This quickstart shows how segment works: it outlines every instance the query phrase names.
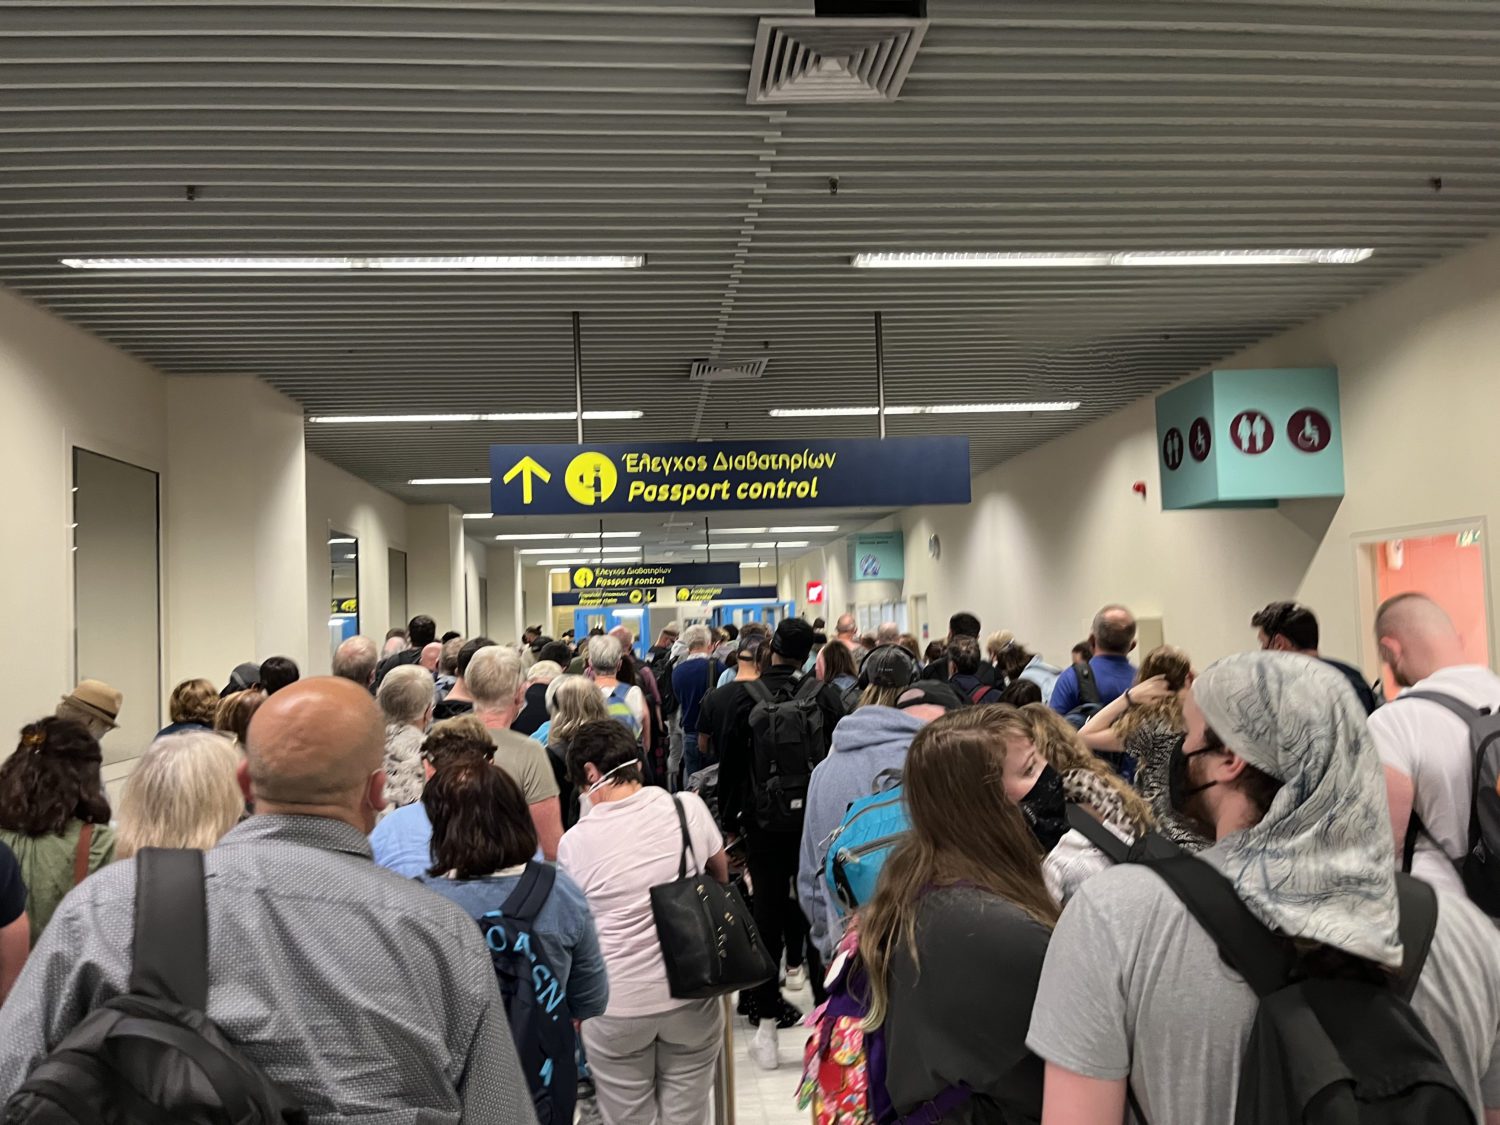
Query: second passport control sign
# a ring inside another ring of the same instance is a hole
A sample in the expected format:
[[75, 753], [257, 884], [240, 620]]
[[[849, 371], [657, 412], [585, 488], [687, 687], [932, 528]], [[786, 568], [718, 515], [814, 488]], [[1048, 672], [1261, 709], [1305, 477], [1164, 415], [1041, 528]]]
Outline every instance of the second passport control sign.
[[818, 441], [627, 443], [588, 445], [495, 445], [491, 447], [492, 512], [496, 515], [563, 515], [764, 508], [895, 507], [923, 504], [965, 504], [971, 500], [969, 440], [961, 436], [822, 440]]

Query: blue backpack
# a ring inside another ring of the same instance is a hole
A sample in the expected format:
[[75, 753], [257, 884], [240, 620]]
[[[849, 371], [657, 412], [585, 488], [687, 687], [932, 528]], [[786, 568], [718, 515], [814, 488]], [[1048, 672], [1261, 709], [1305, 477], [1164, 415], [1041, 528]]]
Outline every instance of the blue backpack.
[[839, 826], [830, 839], [824, 873], [826, 882], [841, 916], [847, 916], [872, 899], [884, 861], [910, 828], [910, 820], [905, 806], [899, 770], [887, 770], [876, 779], [876, 792], [851, 804]]
[[536, 917], [547, 901], [557, 880], [555, 867], [530, 861], [519, 882], [499, 911], [491, 911], [478, 920], [494, 965], [517, 1053], [531, 1093], [538, 1125], [573, 1125], [578, 1081], [576, 1058], [577, 1040], [564, 989], [543, 954], [532, 931]]
[[628, 705], [628, 697], [632, 686], [619, 682], [605, 699], [606, 710], [612, 718], [627, 726], [639, 741], [642, 733], [640, 723], [635, 713]]

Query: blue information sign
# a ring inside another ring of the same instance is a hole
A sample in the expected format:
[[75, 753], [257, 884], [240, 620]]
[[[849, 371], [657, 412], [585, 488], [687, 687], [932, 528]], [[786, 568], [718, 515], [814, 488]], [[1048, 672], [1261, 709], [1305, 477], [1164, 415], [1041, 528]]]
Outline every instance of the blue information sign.
[[593, 515], [659, 511], [845, 507], [898, 507], [922, 504], [965, 504], [971, 500], [968, 437], [957, 436], [792, 441], [691, 443], [622, 443], [591, 445], [495, 445], [491, 447], [492, 512], [497, 515]]

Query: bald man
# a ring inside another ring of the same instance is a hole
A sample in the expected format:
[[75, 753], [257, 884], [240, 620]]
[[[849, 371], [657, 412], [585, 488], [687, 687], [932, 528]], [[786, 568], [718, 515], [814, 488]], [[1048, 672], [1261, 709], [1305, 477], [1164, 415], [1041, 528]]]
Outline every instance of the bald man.
[[418, 663], [431, 674], [436, 677], [443, 650], [443, 646], [440, 642], [434, 641], [424, 646], [420, 653]]
[[[373, 865], [367, 835], [383, 805], [382, 718], [366, 689], [345, 679], [319, 678], [290, 685], [261, 705], [250, 726], [240, 782], [257, 809], [205, 856], [209, 946], [209, 1017], [307, 1111], [314, 1125], [366, 1118], [396, 1123], [434, 1122], [535, 1125], [530, 1094], [519, 1068], [494, 970], [479, 930], [465, 912], [416, 883]], [[0, 1102], [16, 1090], [30, 1069], [92, 1009], [125, 991], [130, 973], [136, 863], [128, 859], [105, 868], [67, 895], [31, 956], [0, 1017]]]
[[1475, 767], [1469, 729], [1463, 718], [1442, 703], [1410, 696], [1434, 692], [1468, 709], [1500, 708], [1500, 676], [1467, 658], [1461, 637], [1447, 613], [1427, 596], [1410, 592], [1387, 600], [1377, 612], [1376, 635], [1380, 656], [1397, 685], [1408, 690], [1370, 716], [1369, 727], [1384, 765], [1396, 860], [1403, 868], [1439, 888], [1464, 894], [1462, 881], [1454, 864], [1467, 853]]
[[1088, 663], [1094, 687], [1091, 693], [1081, 686], [1076, 665], [1063, 671], [1055, 683], [1049, 703], [1052, 709], [1065, 716], [1077, 712], [1079, 716], [1092, 712], [1079, 711], [1080, 706], [1100, 709], [1126, 693], [1136, 680], [1136, 668], [1129, 662], [1128, 655], [1136, 646], [1137, 621], [1130, 609], [1113, 603], [1104, 607], [1096, 614], [1088, 642], [1094, 654]]

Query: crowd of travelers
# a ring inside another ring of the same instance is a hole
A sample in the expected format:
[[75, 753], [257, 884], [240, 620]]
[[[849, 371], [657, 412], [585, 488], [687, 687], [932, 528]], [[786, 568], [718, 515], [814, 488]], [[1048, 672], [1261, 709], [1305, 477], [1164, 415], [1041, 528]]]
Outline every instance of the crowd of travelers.
[[747, 1021], [754, 1066], [779, 1069], [785, 1028], [810, 1029], [795, 1096], [817, 1125], [960, 1121], [1058, 1125], [1500, 1121], [1500, 676], [1468, 660], [1456, 627], [1435, 600], [1403, 593], [1379, 607], [1374, 634], [1391, 690], [1321, 652], [1314, 612], [1280, 601], [1251, 615], [1246, 649], [1202, 667], [1170, 644], [1137, 655], [1136, 617], [1121, 604], [1099, 610], [1089, 636], [1058, 665], [964, 612], [927, 646], [891, 622], [864, 634], [854, 619], [664, 627], [649, 646], [626, 629], [553, 639], [534, 626], [515, 644], [439, 632], [432, 617], [337, 647], [331, 676], [305, 678], [285, 656], [236, 666], [222, 688], [203, 678], [176, 685], [165, 726], [109, 801], [100, 745], [127, 703], [110, 685], [89, 679], [31, 724], [0, 771], [0, 1087], [5, 1122], [276, 1121], [564, 1125], [593, 1112], [608, 1125], [703, 1125], [731, 1020]]

